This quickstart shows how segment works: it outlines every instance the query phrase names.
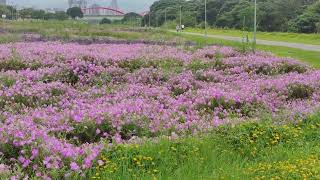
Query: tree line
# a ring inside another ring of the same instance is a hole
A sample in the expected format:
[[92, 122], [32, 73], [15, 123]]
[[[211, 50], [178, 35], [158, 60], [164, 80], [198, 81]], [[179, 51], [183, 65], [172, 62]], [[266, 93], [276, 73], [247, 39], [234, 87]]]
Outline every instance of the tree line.
[[0, 5], [0, 16], [5, 14], [7, 19], [15, 19], [19, 18], [26, 19], [35, 19], [48, 20], [52, 19], [59, 20], [67, 20], [69, 17], [73, 19], [78, 18], [76, 17], [81, 18], [83, 17], [83, 13], [80, 8], [76, 7], [69, 8], [67, 11], [61, 11], [49, 12], [40, 9], [26, 8], [19, 10], [18, 10], [12, 6], [6, 6]]
[[[258, 30], [263, 31], [279, 31], [288, 32], [311, 33], [315, 33], [320, 32], [320, 4], [319, 0], [258, 0], [257, 19], [258, 17]], [[192, 0], [188, 1], [184, 0], [158, 0], [150, 8], [150, 14], [146, 15], [143, 20], [143, 24], [148, 25], [150, 16], [150, 24], [153, 26], [161, 26], [166, 22], [170, 22], [180, 23], [180, 9], [182, 14], [181, 19], [182, 23], [188, 27], [204, 27], [205, 12], [204, 7], [204, 0]], [[221, 28], [229, 28], [240, 29], [244, 28], [248, 30], [253, 29], [254, 9], [254, 5], [253, 0], [207, 0], [207, 22], [209, 26]]]
[[[66, 12], [64, 11], [48, 12], [41, 10], [29, 8], [18, 10], [11, 6], [1, 6], [0, 4], [0, 17], [5, 14], [7, 19], [15, 19], [19, 18], [26, 19], [35, 19], [48, 20], [52, 19], [59, 20], [65, 20], [69, 18], [75, 19], [76, 18], [83, 18], [84, 16], [83, 12], [82, 11], [79, 7], [73, 7], [69, 8]], [[125, 14], [122, 20], [117, 20], [111, 21], [111, 20], [107, 18], [103, 18], [100, 23], [101, 24], [124, 24], [131, 25], [133, 24], [139, 26], [141, 25], [141, 22], [142, 16], [136, 13], [132, 12]]]

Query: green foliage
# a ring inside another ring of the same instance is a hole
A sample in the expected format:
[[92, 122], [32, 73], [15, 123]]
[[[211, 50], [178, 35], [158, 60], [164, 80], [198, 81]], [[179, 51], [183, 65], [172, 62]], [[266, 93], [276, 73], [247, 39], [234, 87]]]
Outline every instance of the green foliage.
[[56, 11], [58, 12], [54, 12], [56, 13], [52, 15], [54, 15], [53, 18], [47, 17], [44, 18], [46, 19], [52, 19], [63, 20], [67, 20], [68, 18], [68, 14], [67, 16], [66, 12], [62, 11]]
[[6, 76], [0, 76], [0, 87], [2, 85], [6, 87], [9, 87], [13, 86], [16, 82], [16, 80]]
[[[297, 64], [291, 64], [284, 62], [277, 67], [271, 66], [267, 64], [262, 65], [255, 70], [255, 73], [258, 74], [271, 75], [286, 74], [295, 72], [298, 73], [304, 73], [308, 70], [306, 66]], [[250, 72], [250, 69], [249, 70]]]
[[320, 131], [320, 116], [316, 115], [295, 124], [271, 124], [267, 122], [251, 123], [220, 127], [207, 134], [194, 137], [186, 137], [179, 139], [170, 140], [166, 138], [155, 141], [147, 141], [141, 145], [134, 144], [124, 145], [117, 145], [110, 149], [105, 149], [95, 166], [88, 174], [93, 178], [110, 179], [273, 179], [304, 179], [318, 179], [320, 174], [319, 143]]
[[138, 60], [126, 61], [120, 62], [119, 66], [122, 68], [126, 68], [130, 70], [132, 72], [143, 67], [145, 63], [141, 60], [137, 59]]
[[6, 6], [0, 5], [0, 15], [9, 15], [10, 13], [10, 11]]
[[64, 82], [68, 83], [72, 85], [75, 85], [80, 79], [73, 71], [69, 71], [66, 75], [64, 81]]
[[95, 77], [95, 78], [92, 83], [97, 86], [99, 87], [103, 87], [101, 86], [105, 85], [109, 84], [112, 80], [112, 76], [110, 74], [106, 73], [101, 73], [99, 76]]
[[304, 12], [291, 22], [290, 26], [290, 30], [293, 31], [303, 33], [309, 33], [320, 32], [319, 30], [320, 16], [320, 2], [318, 2], [308, 7]]
[[111, 20], [107, 18], [103, 18], [100, 22], [100, 24], [111, 24], [113, 22]]
[[200, 70], [205, 70], [211, 68], [218, 68], [216, 69], [222, 68], [223, 64], [222, 59], [223, 57], [220, 52], [219, 54], [217, 51], [217, 53], [211, 54], [206, 54], [205, 57], [211, 60], [207, 62], [205, 62], [197, 60], [195, 60], [191, 61], [188, 65], [188, 69], [193, 70], [191, 71], [196, 72]]
[[[304, 26], [309, 30], [303, 32], [315, 32], [316, 23], [319, 21], [318, 15], [314, 15], [316, 11], [316, 5], [311, 5], [317, 1], [315, 0], [306, 1], [302, 0], [285, 0], [281, 1], [273, 0], [267, 0], [263, 1], [258, 1], [258, 29], [262, 31], [286, 31], [294, 29], [292, 23], [288, 23], [298, 17], [306, 6], [310, 6], [307, 11], [312, 11], [312, 17], [309, 12], [304, 15], [302, 15], [300, 19], [300, 24], [312, 24], [311, 27]], [[242, 0], [238, 1], [230, 0], [207, 0], [207, 23], [211, 26], [226, 28], [234, 28], [241, 29], [243, 24], [242, 21], [246, 17], [245, 29], [249, 30], [252, 29], [254, 14], [254, 9], [252, 1], [248, 0]], [[182, 1], [176, 0], [161, 0], [155, 2], [151, 7], [151, 22], [152, 26], [163, 25], [165, 20], [165, 14], [167, 14], [167, 20], [174, 20], [179, 24], [180, 14], [180, 6], [182, 6], [182, 24], [184, 24], [188, 27], [195, 27], [202, 24], [205, 18], [204, 12], [204, 0], [193, 0], [189, 1], [183, 0]], [[143, 23], [147, 24], [149, 17], [148, 15], [144, 17]]]
[[31, 18], [33, 10], [32, 8], [26, 8], [19, 11], [19, 13], [20, 17], [24, 19], [29, 18]]
[[143, 17], [139, 14], [132, 12], [125, 14], [122, 20], [121, 21], [122, 23], [131, 24], [136, 24], [138, 22], [140, 23], [142, 18]]
[[[65, 11], [58, 11], [54, 13], [46, 12], [43, 10], [39, 10], [31, 8], [25, 8], [18, 11], [13, 7], [9, 6], [8, 5], [7, 10], [8, 12], [4, 14], [7, 14], [9, 19], [13, 19], [16, 18], [17, 13], [19, 13], [20, 17], [24, 19], [31, 19], [48, 20], [52, 19], [61, 20], [65, 20], [69, 17], [68, 16]], [[1, 6], [0, 8], [0, 15], [1, 13]]]
[[[110, 125], [108, 120], [107, 119], [102, 122], [103, 123], [98, 125], [94, 120], [86, 120], [83, 122], [78, 123], [74, 123], [74, 129], [70, 132], [69, 132], [64, 135], [69, 141], [69, 142], [74, 144], [79, 145], [87, 143], [91, 143], [98, 142], [102, 139], [103, 135], [104, 132], [111, 133], [112, 129]], [[97, 131], [99, 126], [99, 133], [97, 133]]]
[[[13, 158], [17, 159], [19, 155], [19, 153], [21, 149], [21, 148], [11, 145], [14, 143], [1, 143], [0, 146], [0, 152], [1, 152], [0, 156], [0, 160], [5, 162], [9, 164], [10, 163], [10, 159]], [[0, 178], [1, 176], [1, 171], [0, 173]]]
[[31, 18], [34, 19], [44, 19], [46, 12], [43, 10], [32, 10], [31, 14]]
[[9, 70], [14, 70], [18, 71], [19, 70], [26, 69], [27, 67], [27, 65], [21, 61], [14, 48], [12, 51], [12, 55], [10, 59], [8, 59], [0, 61], [0, 70], [8, 71]]
[[302, 99], [311, 98], [313, 94], [314, 90], [313, 88], [307, 85], [296, 83], [297, 84], [292, 84], [288, 86], [288, 99]]
[[73, 19], [78, 18], [83, 18], [84, 15], [83, 14], [82, 10], [78, 7], [71, 7], [73, 8], [69, 8], [67, 11], [67, 15]]
[[[130, 123], [122, 126], [120, 136], [121, 134], [122, 139], [127, 140], [128, 140], [134, 136], [139, 137], [150, 137], [151, 135], [151, 133], [145, 129], [139, 126], [134, 123]], [[142, 117], [141, 117], [142, 119], [144, 118]]]

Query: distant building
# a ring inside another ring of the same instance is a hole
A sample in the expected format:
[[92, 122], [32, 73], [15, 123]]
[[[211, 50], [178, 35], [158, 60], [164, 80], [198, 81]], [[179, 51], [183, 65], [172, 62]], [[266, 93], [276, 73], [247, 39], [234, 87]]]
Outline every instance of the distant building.
[[87, 6], [87, 0], [68, 0], [69, 8], [74, 7], [86, 8]]
[[0, 0], [0, 5], [6, 5], [6, 0]]
[[58, 8], [48, 8], [44, 10], [48, 13], [54, 13], [64, 11], [64, 9]]
[[99, 7], [101, 7], [97, 4], [94, 4], [90, 7], [91, 9], [88, 14], [89, 15], [100, 15], [100, 12]]

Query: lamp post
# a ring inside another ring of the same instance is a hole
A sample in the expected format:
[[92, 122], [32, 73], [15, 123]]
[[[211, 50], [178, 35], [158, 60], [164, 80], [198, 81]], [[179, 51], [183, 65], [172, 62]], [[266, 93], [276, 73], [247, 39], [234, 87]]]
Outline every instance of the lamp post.
[[256, 40], [257, 28], [257, 0], [254, 0], [254, 7], [255, 5], [254, 10], [254, 28], [253, 43], [253, 50], [255, 51], [256, 44]]
[[180, 4], [180, 29], [182, 26], [182, 6]]
[[205, 0], [205, 38], [207, 38], [207, 0]]
[[148, 16], [149, 16], [148, 21], [149, 19], [149, 24], [148, 22], [149, 26], [149, 30], [151, 27], [151, 11], [150, 9]]
[[165, 29], [167, 26], [167, 7], [165, 10]]

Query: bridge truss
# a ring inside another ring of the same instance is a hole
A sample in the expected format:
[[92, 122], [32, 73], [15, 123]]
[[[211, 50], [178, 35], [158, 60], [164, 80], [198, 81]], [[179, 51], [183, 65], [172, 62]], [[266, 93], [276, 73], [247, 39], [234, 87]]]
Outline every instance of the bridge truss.
[[125, 13], [123, 11], [116, 9], [114, 9], [110, 7], [99, 7], [101, 6], [97, 7], [83, 8], [82, 9], [82, 10], [85, 16], [123, 16]]

